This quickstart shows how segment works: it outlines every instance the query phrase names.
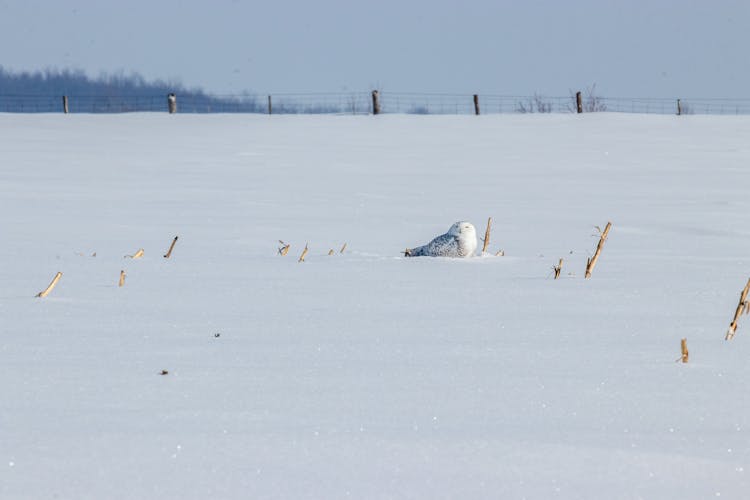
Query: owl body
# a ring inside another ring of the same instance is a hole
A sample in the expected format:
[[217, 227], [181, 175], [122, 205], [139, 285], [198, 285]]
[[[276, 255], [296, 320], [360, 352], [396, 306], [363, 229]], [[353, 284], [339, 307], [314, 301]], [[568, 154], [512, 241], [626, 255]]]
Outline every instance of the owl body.
[[417, 247], [406, 252], [406, 256], [413, 257], [421, 256], [444, 257], [469, 257], [474, 255], [477, 247], [476, 228], [470, 223], [465, 221], [461, 221], [453, 224], [448, 232], [435, 238], [425, 245]]

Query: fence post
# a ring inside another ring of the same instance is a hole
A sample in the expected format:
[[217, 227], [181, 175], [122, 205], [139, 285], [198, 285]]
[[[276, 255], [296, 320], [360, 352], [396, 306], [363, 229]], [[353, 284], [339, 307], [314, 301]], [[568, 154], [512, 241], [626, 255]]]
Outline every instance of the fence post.
[[474, 94], [473, 97], [473, 101], [474, 105], [475, 115], [480, 115], [479, 99], [477, 94]]
[[268, 114], [271, 115], [272, 113], [272, 99], [271, 95], [268, 95]]
[[577, 93], [576, 91], [576, 105], [577, 113], [579, 113], [579, 114], [583, 112], [582, 98], [582, 94], [579, 90]]
[[64, 114], [68, 114], [69, 113], [68, 96], [64, 95], [63, 97], [62, 95], [63, 109]]
[[176, 113], [177, 109], [176, 96], [174, 93], [170, 93], [167, 97], [168, 103], [168, 108], [169, 114], [173, 114]]
[[376, 115], [380, 114], [381, 109], [380, 108], [379, 95], [379, 91], [378, 90], [374, 90], [373, 89], [372, 94], [373, 114]]
[[680, 99], [677, 99], [677, 115], [679, 116], [682, 114], [681, 103]]

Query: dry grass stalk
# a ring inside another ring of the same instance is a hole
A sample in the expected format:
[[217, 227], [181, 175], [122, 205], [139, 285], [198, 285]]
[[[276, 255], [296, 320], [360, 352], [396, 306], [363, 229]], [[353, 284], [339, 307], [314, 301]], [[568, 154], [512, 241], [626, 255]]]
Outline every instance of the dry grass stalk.
[[278, 253], [282, 256], [286, 256], [290, 248], [290, 244], [286, 243], [279, 239], [279, 243], [283, 246], [278, 249]]
[[736, 309], [734, 317], [730, 325], [724, 340], [730, 340], [734, 337], [738, 324], [739, 319], [742, 314], [748, 307], [748, 302], [747, 297], [750, 290], [750, 279], [749, 279], [743, 290], [740, 297], [739, 303]]
[[176, 243], [178, 239], [178, 236], [175, 236], [169, 248], [167, 253], [163, 257], [169, 259]]
[[484, 241], [483, 245], [482, 254], [485, 254], [489, 245], [490, 239], [491, 226], [492, 222], [492, 217], [488, 218], [487, 224]]
[[553, 266], [554, 272], [554, 279], [558, 279], [560, 275], [563, 262], [563, 260], [561, 257], [557, 266]]
[[344, 243], [339, 253], [342, 253], [343, 254], [347, 246], [347, 243]]
[[124, 270], [121, 270], [118, 286], [120, 287], [124, 286], [126, 274]]
[[43, 291], [37, 294], [36, 297], [43, 298], [47, 296], [53, 289], [56, 285], [60, 279], [62, 275], [62, 272], [57, 272], [56, 276], [53, 279], [47, 288]]
[[127, 255], [124, 257], [128, 258], [137, 259], [142, 258], [144, 254], [144, 251], [141, 247], [135, 254], [131, 255]]
[[681, 339], [681, 357], [676, 360], [676, 362], [678, 362], [687, 363], [689, 359], [689, 351], [688, 351], [686, 338], [682, 338], [684, 339]]
[[328, 253], [329, 256], [334, 255], [334, 253], [335, 253], [333, 249], [330, 249]]
[[306, 242], [306, 245], [298, 261], [299, 262], [304, 262], [305, 260], [305, 258], [308, 252], [308, 245]]
[[611, 228], [611, 222], [608, 222], [604, 230], [601, 234], [600, 239], [595, 252], [594, 256], [588, 259], [585, 274], [585, 278], [590, 278], [593, 270], [600, 255], [605, 241]]

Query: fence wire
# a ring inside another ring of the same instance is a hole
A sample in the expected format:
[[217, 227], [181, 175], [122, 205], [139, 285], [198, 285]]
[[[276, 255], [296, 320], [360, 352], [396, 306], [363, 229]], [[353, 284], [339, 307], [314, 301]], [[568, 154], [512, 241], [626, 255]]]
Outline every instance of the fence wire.
[[677, 99], [639, 98], [601, 98], [605, 111], [631, 113], [672, 114], [687, 114], [726, 115], [733, 115], [750, 114], [750, 99], [693, 98], [689, 99], [679, 99], [679, 105]]
[[[334, 93], [282, 93], [267, 95], [179, 94], [177, 96], [177, 113], [345, 114], [368, 114], [374, 112], [371, 92]], [[750, 115], [750, 98], [689, 98], [679, 99], [655, 98], [618, 98], [587, 95], [582, 97], [583, 112], [604, 112], [670, 114]], [[432, 115], [439, 114], [468, 115], [476, 112], [472, 94], [386, 92], [379, 93], [380, 113]], [[69, 113], [81, 113], [167, 112], [167, 95], [68, 95], [67, 98]], [[486, 94], [477, 96], [480, 114], [533, 113], [576, 113], [576, 96], [519, 96]], [[55, 113], [63, 111], [63, 95], [6, 95], [0, 94], [0, 113]]]

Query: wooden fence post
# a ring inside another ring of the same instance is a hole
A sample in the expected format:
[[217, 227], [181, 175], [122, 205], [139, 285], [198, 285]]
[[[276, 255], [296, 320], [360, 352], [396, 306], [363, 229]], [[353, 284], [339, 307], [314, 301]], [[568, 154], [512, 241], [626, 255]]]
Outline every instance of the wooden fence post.
[[680, 99], [677, 99], [677, 115], [679, 116], [682, 114], [681, 103]]
[[577, 113], [579, 113], [579, 114], [583, 112], [582, 98], [582, 94], [579, 90], [577, 93], [576, 91], [576, 105]]
[[268, 95], [268, 114], [271, 115], [272, 113], [272, 99], [271, 95]]
[[372, 92], [372, 96], [373, 114], [376, 115], [380, 114], [381, 110], [380, 108], [379, 95], [379, 91], [377, 90], [373, 90]]
[[70, 113], [69, 112], [68, 96], [67, 95], [63, 95], [65, 96], [62, 96], [63, 108], [63, 112], [66, 114]]
[[480, 115], [479, 99], [477, 94], [474, 94], [473, 97], [473, 101], [474, 105], [475, 115]]
[[169, 114], [173, 114], [176, 113], [177, 109], [176, 96], [174, 93], [170, 93], [167, 97], [168, 105], [168, 110]]

